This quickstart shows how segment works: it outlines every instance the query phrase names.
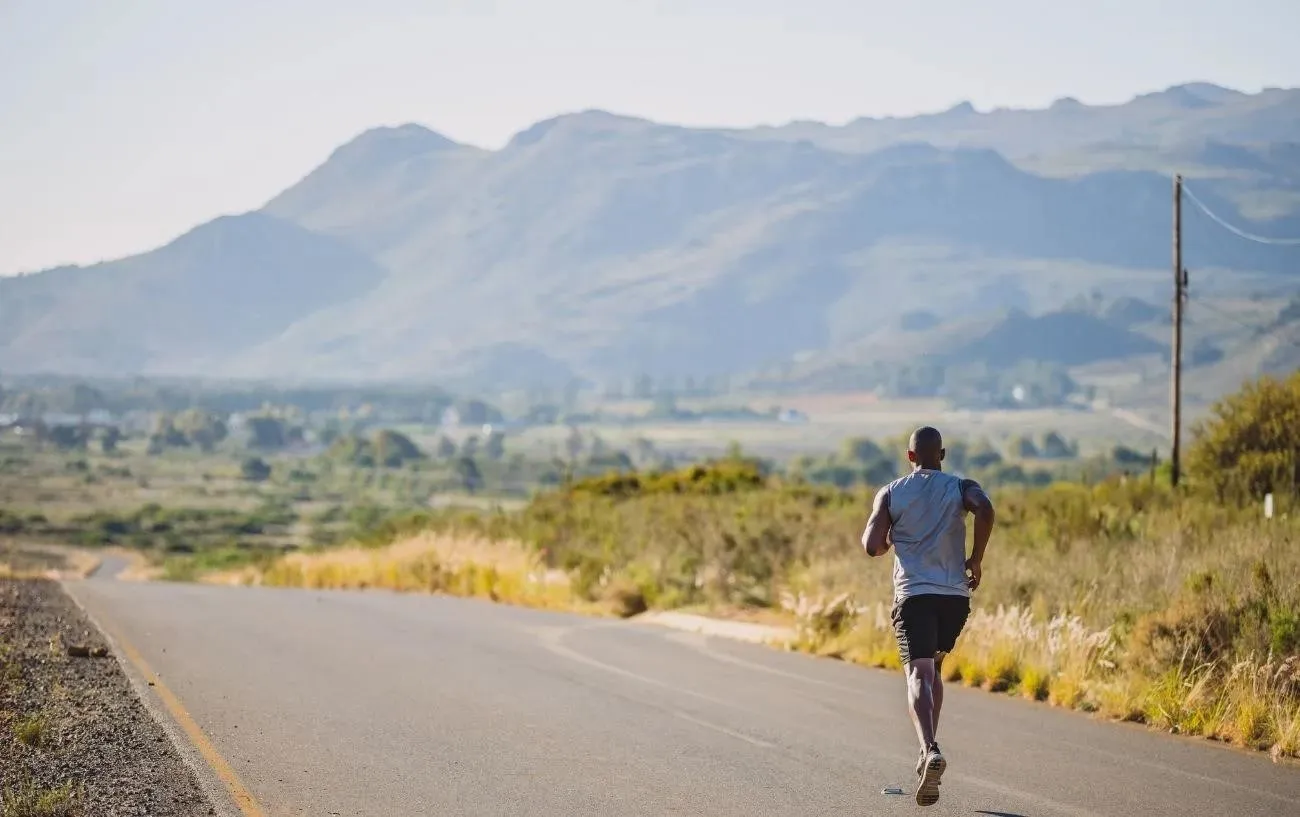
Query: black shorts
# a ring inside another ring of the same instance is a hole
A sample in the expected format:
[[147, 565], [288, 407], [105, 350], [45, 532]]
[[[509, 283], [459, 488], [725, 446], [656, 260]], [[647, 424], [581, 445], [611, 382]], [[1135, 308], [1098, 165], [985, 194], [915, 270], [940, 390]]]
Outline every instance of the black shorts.
[[901, 661], [904, 666], [913, 659], [934, 658], [937, 653], [947, 653], [952, 651], [970, 613], [970, 598], [966, 596], [935, 594], [923, 594], [905, 598], [901, 604], [895, 604], [891, 615]]

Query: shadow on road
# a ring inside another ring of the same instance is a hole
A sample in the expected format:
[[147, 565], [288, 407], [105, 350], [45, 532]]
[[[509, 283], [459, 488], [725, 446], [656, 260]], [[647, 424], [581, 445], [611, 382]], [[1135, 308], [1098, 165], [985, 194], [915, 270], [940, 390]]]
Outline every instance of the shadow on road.
[[1024, 817], [1026, 816], [1015, 813], [996, 811], [976, 810], [976, 814], [988, 815], [990, 817]]

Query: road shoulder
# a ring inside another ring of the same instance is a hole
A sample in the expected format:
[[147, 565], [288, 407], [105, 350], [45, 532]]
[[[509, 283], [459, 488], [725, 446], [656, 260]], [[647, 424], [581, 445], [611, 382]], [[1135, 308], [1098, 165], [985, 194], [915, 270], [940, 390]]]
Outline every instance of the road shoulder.
[[794, 628], [744, 621], [738, 621], [672, 611], [651, 611], [631, 618], [630, 621], [640, 624], [656, 625], [676, 630], [783, 648], [795, 638]]
[[217, 813], [195, 776], [157, 721], [144, 708], [102, 634], [58, 583], [48, 578], [0, 578], [0, 730], [0, 779], [4, 780], [3, 813], [96, 814], [146, 813], [158, 817]]

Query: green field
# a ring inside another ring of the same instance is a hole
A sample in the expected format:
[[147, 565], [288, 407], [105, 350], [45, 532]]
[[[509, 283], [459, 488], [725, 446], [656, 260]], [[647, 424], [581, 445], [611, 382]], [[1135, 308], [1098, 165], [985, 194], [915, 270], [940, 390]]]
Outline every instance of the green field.
[[[605, 414], [601, 421], [578, 425], [583, 434], [595, 435], [614, 448], [633, 449], [638, 440], [647, 440], [660, 450], [687, 457], [716, 456], [726, 452], [734, 443], [757, 455], [781, 459], [837, 450], [845, 440], [856, 437], [893, 438], [925, 423], [941, 428], [950, 439], [987, 440], [996, 444], [1021, 435], [1037, 436], [1054, 431], [1079, 442], [1082, 452], [1101, 451], [1119, 443], [1143, 450], [1168, 449], [1167, 419], [1160, 413], [1083, 409], [973, 410], [954, 408], [939, 400], [881, 400], [870, 395], [849, 393], [844, 395], [778, 396], [721, 400], [679, 400], [678, 405], [689, 410], [743, 406], [763, 413], [774, 407], [802, 411], [807, 417], [807, 422], [782, 422], [775, 420], [615, 420], [643, 416], [651, 407], [650, 401], [593, 401], [582, 409]], [[507, 450], [533, 457], [562, 456], [570, 429], [564, 426], [545, 426], [507, 433]], [[443, 432], [458, 442], [481, 431], [473, 428], [448, 431], [407, 426], [402, 428], [423, 445], [429, 445]]]

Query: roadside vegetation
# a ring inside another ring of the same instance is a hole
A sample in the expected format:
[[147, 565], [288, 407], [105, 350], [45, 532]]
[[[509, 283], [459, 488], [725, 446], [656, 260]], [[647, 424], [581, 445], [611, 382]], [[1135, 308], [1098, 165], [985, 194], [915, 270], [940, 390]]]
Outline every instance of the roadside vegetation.
[[[1300, 422], [1300, 374], [1285, 383], [1265, 381], [1224, 402], [1190, 450], [1188, 486], [1176, 491], [1158, 473], [1000, 489], [992, 485], [1000, 516], [969, 630], [943, 668], [947, 680], [1290, 756], [1300, 755], [1300, 525], [1294, 515], [1295, 461], [1269, 452], [1294, 450]], [[347, 551], [296, 554], [244, 574], [237, 580], [309, 587], [379, 587], [485, 596], [515, 603], [578, 607], [627, 616], [649, 609], [761, 610], [786, 617], [796, 624], [798, 649], [881, 667], [899, 667], [888, 618], [889, 564], [869, 561], [858, 545], [872, 488], [814, 485], [796, 475], [768, 473], [761, 462], [736, 456], [668, 472], [623, 474], [579, 480], [537, 496], [521, 511], [424, 513], [391, 523], [381, 534], [357, 539]], [[1274, 518], [1264, 519], [1259, 498], [1265, 489], [1275, 494]]]
[[[795, 628], [797, 649], [880, 667], [899, 666], [888, 622], [889, 560], [870, 561], [858, 544], [874, 488], [905, 469], [903, 439], [849, 439], [837, 451], [776, 462], [736, 450], [708, 461], [684, 462], [646, 444], [620, 451], [575, 430], [564, 452], [530, 460], [493, 432], [460, 440], [373, 428], [344, 428], [326, 445], [297, 454], [265, 445], [303, 433], [265, 423], [244, 442], [193, 430], [204, 424], [189, 415], [172, 423], [178, 434], [215, 444], [164, 445], [136, 438], [116, 442], [112, 453], [15, 447], [0, 452], [1, 536], [139, 549], [170, 578], [323, 588], [374, 588], [466, 595], [525, 605], [624, 616], [664, 608], [783, 620]], [[1078, 443], [1056, 433], [950, 443], [947, 467], [980, 479], [993, 493], [999, 517], [969, 628], [943, 670], [950, 681], [1273, 752], [1275, 756], [1300, 756], [1300, 522], [1295, 518], [1300, 432], [1299, 374], [1286, 381], [1263, 380], [1221, 403], [1188, 450], [1186, 481], [1173, 490], [1165, 463], [1122, 445], [1081, 454]], [[1274, 516], [1263, 518], [1262, 496], [1274, 494]], [[149, 489], [127, 489], [143, 478]], [[68, 498], [85, 491], [91, 502]]]

